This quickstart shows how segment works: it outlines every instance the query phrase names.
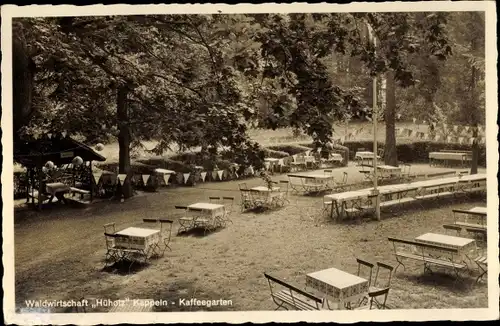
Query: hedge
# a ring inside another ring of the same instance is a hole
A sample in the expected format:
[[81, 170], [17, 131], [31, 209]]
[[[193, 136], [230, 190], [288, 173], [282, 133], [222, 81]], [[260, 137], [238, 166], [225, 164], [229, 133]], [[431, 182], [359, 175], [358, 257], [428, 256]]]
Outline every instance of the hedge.
[[267, 148], [263, 148], [263, 151], [265, 155], [265, 157], [274, 158], [284, 158], [290, 156], [290, 154], [284, 151], [280, 151], [274, 150]]
[[265, 148], [276, 151], [285, 152], [289, 154], [289, 155], [293, 155], [304, 152], [311, 149], [312, 148], [304, 146], [298, 145], [294, 145], [288, 144], [290, 145], [278, 145], [268, 146]]
[[[397, 156], [399, 161], [414, 163], [429, 162], [429, 152], [444, 150], [446, 149], [451, 150], [458, 150], [471, 151], [471, 145], [467, 144], [452, 144], [443, 142], [427, 141], [411, 141], [396, 144]], [[373, 141], [345, 141], [344, 146], [348, 148], [350, 153], [350, 159], [353, 159], [356, 151], [360, 148], [364, 148], [369, 151], [371, 151], [373, 147]], [[481, 166], [486, 166], [486, 148], [485, 144], [479, 144], [479, 153], [478, 164]], [[378, 146], [382, 148], [384, 147], [384, 142], [378, 142]]]

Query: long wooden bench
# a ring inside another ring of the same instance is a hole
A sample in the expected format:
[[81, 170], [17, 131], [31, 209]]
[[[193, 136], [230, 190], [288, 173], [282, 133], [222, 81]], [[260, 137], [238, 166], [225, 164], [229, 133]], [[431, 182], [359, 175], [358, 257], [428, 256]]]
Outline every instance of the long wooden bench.
[[[284, 281], [265, 273], [264, 275], [268, 281], [271, 292], [271, 296], [274, 302], [277, 306], [276, 310], [283, 308], [287, 310], [290, 307], [296, 310], [321, 310], [323, 303], [323, 299], [296, 287]], [[277, 292], [273, 290], [273, 283], [286, 288]]]
[[[424, 262], [424, 272], [428, 270], [431, 271], [429, 264], [452, 269], [458, 279], [459, 271], [467, 268], [466, 264], [454, 262], [454, 257], [458, 256], [458, 250], [451, 248], [437, 245], [433, 245], [411, 240], [389, 237], [388, 240], [393, 243], [395, 256], [398, 263], [394, 271], [395, 273], [400, 264], [405, 270], [405, 266], [401, 260], [404, 258]], [[440, 258], [432, 257], [426, 254], [426, 250], [439, 250], [445, 258]], [[412, 247], [414, 251], [406, 250], [401, 248], [402, 245]]]

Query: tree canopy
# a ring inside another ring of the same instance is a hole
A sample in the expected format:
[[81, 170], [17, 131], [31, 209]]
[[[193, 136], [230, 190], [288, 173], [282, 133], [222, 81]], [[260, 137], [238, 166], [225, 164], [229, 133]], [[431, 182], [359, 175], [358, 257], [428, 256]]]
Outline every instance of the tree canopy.
[[[128, 151], [145, 140], [157, 140], [154, 152], [160, 154], [175, 144], [182, 150], [198, 147], [208, 156], [215, 155], [222, 149], [232, 152], [236, 163], [260, 166], [263, 156], [262, 151], [247, 135], [248, 122], [257, 120], [270, 129], [289, 125], [308, 134], [320, 145], [332, 141], [334, 123], [371, 111], [370, 78], [378, 75], [388, 80], [388, 102], [384, 119], [393, 121], [395, 111], [424, 118], [432, 104], [459, 106], [459, 120], [467, 121], [469, 112], [482, 111], [485, 92], [481, 92], [484, 70], [484, 21], [479, 13], [451, 13], [399, 12], [395, 13], [363, 13], [163, 15], [26, 18], [13, 19], [16, 79], [15, 116], [15, 126], [20, 137], [34, 137], [46, 131], [68, 131], [82, 135], [89, 143], [101, 142], [117, 136], [120, 143], [120, 169], [126, 173], [130, 159]], [[392, 132], [386, 142], [395, 146], [393, 124], [387, 123]], [[369, 27], [377, 43], [369, 42]], [[472, 72], [460, 71], [464, 64], [472, 68]], [[485, 118], [479, 114], [473, 118], [478, 122]], [[418, 105], [407, 107], [412, 100]]]

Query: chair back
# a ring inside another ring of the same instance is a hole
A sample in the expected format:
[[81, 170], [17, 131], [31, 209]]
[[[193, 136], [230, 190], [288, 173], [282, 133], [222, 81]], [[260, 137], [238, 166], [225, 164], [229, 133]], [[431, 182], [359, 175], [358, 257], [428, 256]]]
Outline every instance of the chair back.
[[106, 249], [109, 249], [114, 247], [116, 235], [117, 234], [104, 232], [106, 244]]
[[280, 191], [283, 187], [284, 189], [285, 190], [281, 192], [288, 192], [289, 181], [287, 180], [280, 180], [279, 183], [280, 187]]
[[234, 199], [236, 198], [232, 197], [231, 197], [226, 196], [222, 197], [222, 205], [223, 203], [227, 214], [231, 214], [232, 213], [232, 209], [234, 204]]
[[105, 233], [114, 234], [116, 233], [115, 224], [113, 221], [112, 223], [108, 223], [103, 225], [104, 229], [104, 231]]
[[144, 223], [158, 223], [158, 220], [157, 219], [145, 218], [143, 220]]
[[247, 190], [248, 188], [246, 183], [239, 183], [238, 186], [239, 186], [239, 190]]
[[342, 184], [344, 185], [347, 184], [348, 177], [348, 173], [347, 172], [343, 172]]
[[187, 210], [187, 206], [175, 205], [175, 208], [178, 209]]
[[379, 155], [382, 160], [384, 157], [384, 148], [378, 148], [377, 153], [378, 157]]
[[358, 264], [357, 276], [361, 276], [362, 271], [362, 267], [364, 269], [369, 269], [369, 279], [368, 277], [369, 286], [371, 286], [371, 282], [374, 264], [358, 258], [356, 258], [356, 260]]
[[[392, 273], [394, 269], [393, 267], [387, 264], [381, 262], [377, 262], [377, 268], [375, 277], [373, 285], [377, 287], [388, 288], [390, 288]], [[382, 274], [385, 274], [389, 276], [385, 279], [385, 283], [381, 283], [379, 276]]]
[[443, 227], [444, 229], [448, 231], [452, 231], [456, 235], [460, 234], [460, 233], [462, 229], [459, 225], [448, 224], [444, 224]]
[[384, 295], [384, 299], [381, 303], [377, 301], [379, 305], [382, 309], [386, 309], [386, 305], [388, 294], [390, 289], [389, 287], [379, 290], [368, 293], [368, 295], [370, 299], [370, 309], [371, 311], [374, 299], [375, 298]]
[[207, 197], [209, 198], [209, 202], [212, 203], [219, 203], [221, 199], [220, 197], [213, 196], [209, 196], [211, 197]]
[[333, 170], [329, 169], [325, 169], [327, 170], [324, 170], [324, 174], [327, 175], [332, 175], [333, 174]]

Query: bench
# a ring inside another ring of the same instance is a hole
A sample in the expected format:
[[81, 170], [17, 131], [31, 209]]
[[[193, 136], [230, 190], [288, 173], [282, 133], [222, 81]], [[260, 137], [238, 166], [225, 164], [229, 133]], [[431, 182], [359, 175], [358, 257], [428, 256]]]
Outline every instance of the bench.
[[[404, 258], [420, 261], [424, 263], [424, 272], [428, 270], [432, 272], [429, 265], [434, 265], [452, 269], [455, 273], [456, 277], [458, 278], [460, 270], [466, 269], [468, 265], [461, 263], [455, 263], [453, 258], [458, 255], [458, 250], [452, 248], [424, 243], [411, 240], [401, 239], [389, 237], [388, 240], [393, 243], [396, 260], [398, 264], [394, 270], [395, 273], [400, 264], [405, 270], [405, 266], [401, 260]], [[440, 258], [432, 257], [428, 254], [426, 254], [426, 250], [438, 250], [446, 257]], [[413, 251], [405, 250], [401, 248], [402, 245], [413, 248]]]
[[455, 153], [460, 153], [468, 155], [472, 155], [472, 151], [455, 150], [443, 149], [445, 150], [440, 150], [440, 152]]
[[[288, 310], [287, 306], [297, 310], [309, 311], [320, 310], [323, 305], [323, 299], [296, 287], [264, 272], [264, 275], [268, 281], [271, 292], [271, 296], [274, 302], [277, 306], [276, 310], [283, 308]], [[277, 284], [285, 288], [279, 292], [273, 291], [273, 284]]]
[[70, 193], [74, 196], [75, 194], [79, 194], [81, 199], [86, 195], [90, 195], [90, 191], [78, 188], [72, 187], [70, 187]]
[[448, 172], [443, 172], [427, 174], [426, 177], [428, 179], [436, 178], [439, 177], [456, 176], [456, 172], [454, 171], [446, 171]]

